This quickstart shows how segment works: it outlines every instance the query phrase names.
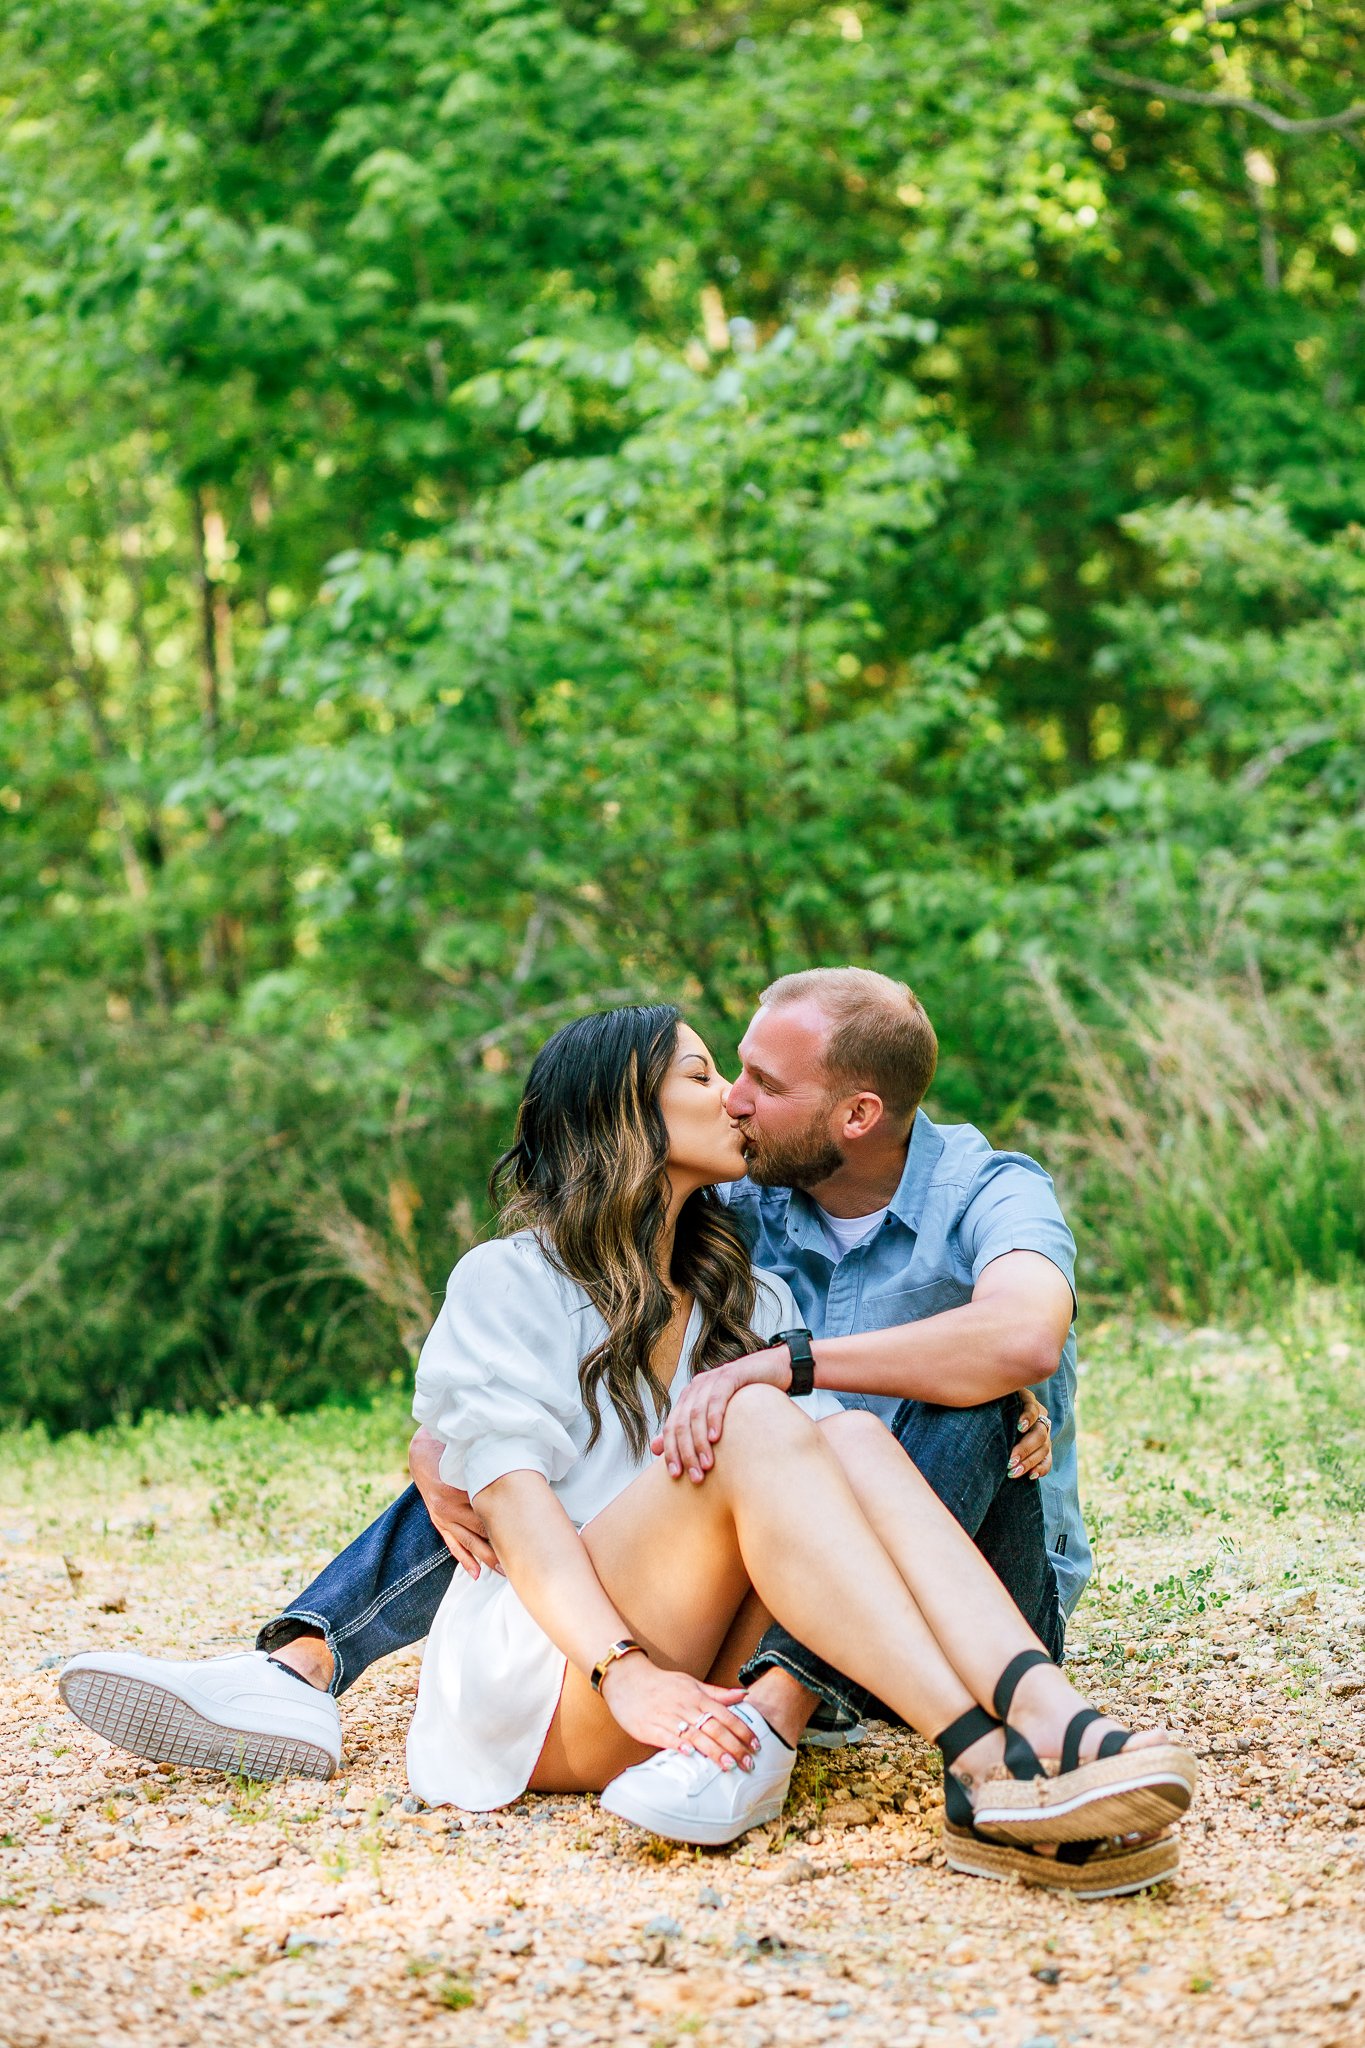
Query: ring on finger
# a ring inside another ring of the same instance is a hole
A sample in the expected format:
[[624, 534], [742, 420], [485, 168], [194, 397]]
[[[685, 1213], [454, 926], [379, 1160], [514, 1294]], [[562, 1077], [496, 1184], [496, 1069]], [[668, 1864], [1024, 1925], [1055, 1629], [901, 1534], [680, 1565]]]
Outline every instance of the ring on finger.
[[708, 1711], [699, 1718], [695, 1725], [699, 1732], [705, 1727], [707, 1723], [717, 1718], [714, 1713]]

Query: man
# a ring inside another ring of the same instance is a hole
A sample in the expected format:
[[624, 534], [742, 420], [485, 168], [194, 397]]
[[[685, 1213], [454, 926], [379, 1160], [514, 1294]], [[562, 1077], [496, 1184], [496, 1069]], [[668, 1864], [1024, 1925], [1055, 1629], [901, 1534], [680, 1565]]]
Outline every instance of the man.
[[[936, 1126], [919, 1107], [934, 1074], [938, 1045], [925, 1011], [908, 988], [879, 974], [847, 967], [788, 975], [768, 988], [739, 1048], [740, 1072], [726, 1105], [744, 1133], [750, 1178], [728, 1192], [761, 1264], [787, 1277], [809, 1327], [815, 1382], [883, 1415], [913, 1459], [981, 1549], [1049, 1650], [1060, 1657], [1065, 1623], [1089, 1576], [1090, 1555], [1079, 1508], [1074, 1431], [1074, 1245], [1045, 1172], [1025, 1156], [998, 1152], [971, 1126]], [[414, 1484], [257, 1637], [257, 1650], [199, 1663], [169, 1663], [126, 1654], [87, 1653], [66, 1666], [59, 1684], [68, 1707], [100, 1734], [141, 1756], [270, 1778], [293, 1772], [327, 1778], [341, 1760], [337, 1697], [373, 1661], [426, 1635], [457, 1562], [475, 1576], [497, 1563], [475, 1509], [440, 1478], [441, 1443], [420, 1429], [409, 1452]], [[837, 1730], [873, 1704], [779, 1629], [770, 1630], [744, 1674], [754, 1704], [785, 1741], [796, 1741], [820, 1705]], [[677, 1476], [703, 1470], [709, 1454], [687, 1399], [664, 1449]]]

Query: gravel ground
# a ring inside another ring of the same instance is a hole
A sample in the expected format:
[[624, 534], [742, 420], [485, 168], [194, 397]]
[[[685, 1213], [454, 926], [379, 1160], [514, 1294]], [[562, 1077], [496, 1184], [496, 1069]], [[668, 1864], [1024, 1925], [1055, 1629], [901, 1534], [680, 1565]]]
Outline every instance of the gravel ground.
[[0, 1951], [5, 1983], [0, 2040], [20, 2048], [295, 2041], [452, 2044], [722, 2041], [746, 2048], [824, 2041], [1027, 2048], [1153, 2041], [1365, 2044], [1365, 1694], [1360, 1495], [1343, 1477], [1342, 1445], [1357, 1424], [1332, 1389], [1360, 1376], [1358, 1344], [1319, 1306], [1310, 1347], [1203, 1332], [1102, 1330], [1091, 1341], [1084, 1462], [1102, 1569], [1072, 1628], [1072, 1655], [1098, 1699], [1137, 1719], [1166, 1719], [1192, 1741], [1204, 1769], [1177, 1883], [1139, 1899], [1082, 1906], [1025, 1888], [953, 1877], [941, 1862], [937, 1758], [915, 1739], [878, 1725], [856, 1750], [803, 1757], [786, 1821], [729, 1852], [678, 1853], [604, 1817], [588, 1799], [530, 1799], [497, 1817], [407, 1810], [402, 1743], [418, 1675], [415, 1651], [370, 1674], [344, 1700], [345, 1771], [328, 1785], [240, 1786], [139, 1765], [88, 1734], [60, 1708], [54, 1676], [65, 1653], [103, 1643], [189, 1656], [233, 1647], [330, 1549], [313, 1509], [322, 1459], [364, 1500], [388, 1497], [402, 1425], [397, 1405], [365, 1427], [238, 1418], [47, 1447], [30, 1437], [0, 1444], [0, 1715]]

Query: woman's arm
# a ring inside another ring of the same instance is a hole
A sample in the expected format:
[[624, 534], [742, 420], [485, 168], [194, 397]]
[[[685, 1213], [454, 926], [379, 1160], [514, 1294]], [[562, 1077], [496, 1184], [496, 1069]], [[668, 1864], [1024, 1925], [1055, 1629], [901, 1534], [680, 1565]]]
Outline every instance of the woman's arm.
[[[568, 1660], [587, 1678], [610, 1645], [632, 1633], [602, 1587], [586, 1547], [545, 1478], [532, 1470], [512, 1470], [485, 1487], [474, 1498], [506, 1575], [528, 1611]], [[616, 1659], [602, 1679], [601, 1695], [618, 1724], [636, 1740], [653, 1748], [696, 1749], [716, 1761], [744, 1759], [757, 1747], [753, 1731], [727, 1709], [745, 1696], [742, 1689], [715, 1687], [682, 1672], [664, 1669], [644, 1653]], [[711, 1717], [703, 1731], [694, 1726], [703, 1714]]]

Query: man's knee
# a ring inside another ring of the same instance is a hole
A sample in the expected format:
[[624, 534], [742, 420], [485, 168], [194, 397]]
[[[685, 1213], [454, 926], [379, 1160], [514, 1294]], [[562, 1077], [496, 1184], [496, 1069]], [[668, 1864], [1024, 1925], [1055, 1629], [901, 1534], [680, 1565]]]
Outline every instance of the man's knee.
[[1018, 1405], [1017, 1396], [1007, 1396], [972, 1408], [952, 1408], [908, 1401], [895, 1417], [894, 1434], [923, 1477], [964, 1528], [974, 1537], [1002, 1486], [1021, 1483], [1007, 1480], [1007, 1469]]

